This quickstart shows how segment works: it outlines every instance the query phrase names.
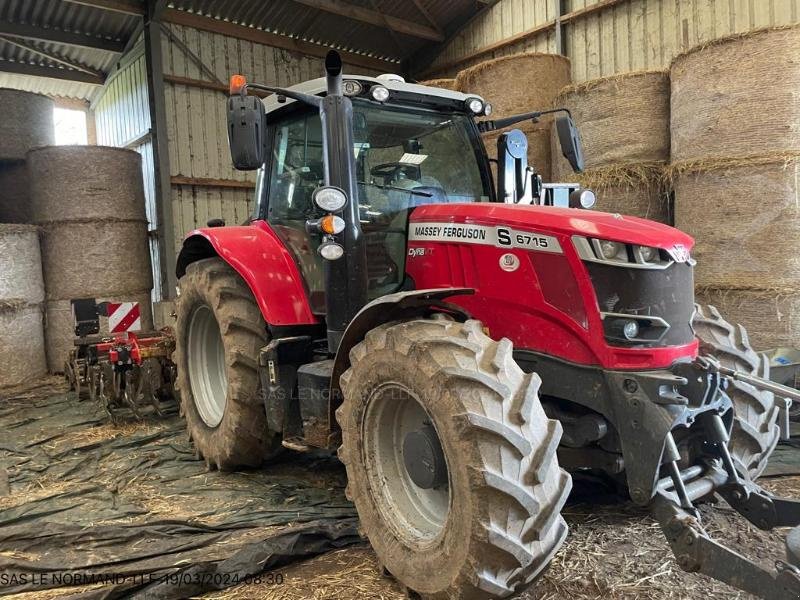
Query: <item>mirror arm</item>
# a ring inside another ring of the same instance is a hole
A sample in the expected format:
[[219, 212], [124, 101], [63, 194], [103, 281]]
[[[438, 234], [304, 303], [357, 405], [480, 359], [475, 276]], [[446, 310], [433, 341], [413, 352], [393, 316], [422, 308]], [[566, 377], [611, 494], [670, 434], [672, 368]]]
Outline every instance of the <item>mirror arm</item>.
[[[322, 98], [318, 96], [303, 93], [283, 88], [268, 86], [262, 84], [252, 83], [248, 83], [246, 87], [274, 93], [280, 96], [284, 96], [318, 108], [322, 102]], [[242, 91], [246, 94], [246, 89]]]
[[516, 124], [523, 121], [530, 120], [535, 121], [543, 115], [564, 112], [571, 117], [570, 111], [565, 108], [557, 108], [555, 109], [526, 113], [500, 119], [482, 121], [477, 124], [479, 131], [483, 133], [500, 129]]

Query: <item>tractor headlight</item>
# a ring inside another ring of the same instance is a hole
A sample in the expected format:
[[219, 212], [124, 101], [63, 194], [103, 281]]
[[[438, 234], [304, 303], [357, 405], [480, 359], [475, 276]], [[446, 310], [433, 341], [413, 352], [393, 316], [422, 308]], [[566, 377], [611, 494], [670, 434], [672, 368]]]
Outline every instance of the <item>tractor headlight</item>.
[[482, 113], [486, 116], [490, 116], [491, 115], [493, 111], [493, 107], [490, 103], [486, 103], [484, 107], [484, 112]]
[[327, 186], [317, 188], [313, 194], [313, 200], [320, 208], [328, 212], [338, 212], [347, 204], [347, 197], [344, 191], [339, 188]]
[[642, 262], [649, 263], [653, 262], [659, 258], [659, 252], [657, 248], [646, 246], [634, 246], [634, 255], [639, 258], [640, 258]]
[[608, 260], [627, 260], [627, 254], [625, 245], [618, 242], [607, 240], [603, 240], [598, 243], [601, 258]]
[[356, 96], [360, 94], [362, 90], [362, 86], [358, 81], [352, 80], [345, 80], [342, 84], [342, 88], [344, 95], [349, 96]]
[[341, 258], [344, 254], [344, 247], [334, 241], [325, 241], [319, 246], [318, 250], [319, 254], [326, 260], [336, 260]]
[[468, 98], [465, 102], [468, 109], [476, 115], [480, 115], [484, 110], [484, 102], [478, 98]]
[[577, 236], [572, 236], [573, 243], [579, 255], [583, 260], [616, 266], [646, 269], [654, 269], [658, 270], [667, 268], [676, 262], [670, 257], [669, 253], [656, 247], [632, 244], [627, 244], [622, 242]]
[[383, 86], [373, 86], [370, 91], [370, 94], [373, 99], [379, 102], [384, 102], [388, 99], [390, 94], [388, 89]]

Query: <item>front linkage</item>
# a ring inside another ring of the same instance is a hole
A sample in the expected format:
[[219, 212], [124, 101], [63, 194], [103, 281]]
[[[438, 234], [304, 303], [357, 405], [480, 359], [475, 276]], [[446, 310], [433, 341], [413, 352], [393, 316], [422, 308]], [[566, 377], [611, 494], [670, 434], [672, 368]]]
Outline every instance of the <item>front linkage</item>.
[[[663, 531], [680, 566], [686, 571], [702, 573], [759, 597], [778, 600], [800, 599], [800, 501], [780, 498], [767, 492], [736, 469], [728, 448], [729, 434], [722, 417], [724, 405], [703, 414], [697, 419], [705, 434], [704, 449], [707, 456], [701, 463], [682, 470], [677, 467], [677, 456], [670, 456], [670, 443], [666, 445], [664, 463], [669, 475], [658, 481], [651, 508]], [[769, 530], [775, 527], [794, 527], [787, 537], [787, 561], [777, 560], [774, 572], [765, 569], [745, 557], [713, 540], [704, 529], [693, 502], [716, 493], [749, 521], [761, 529]], [[725, 378], [738, 379], [760, 388], [772, 391], [787, 399], [800, 400], [798, 391], [766, 380], [727, 369], [711, 358], [701, 356], [692, 366], [721, 384], [712, 393], [724, 397]]]

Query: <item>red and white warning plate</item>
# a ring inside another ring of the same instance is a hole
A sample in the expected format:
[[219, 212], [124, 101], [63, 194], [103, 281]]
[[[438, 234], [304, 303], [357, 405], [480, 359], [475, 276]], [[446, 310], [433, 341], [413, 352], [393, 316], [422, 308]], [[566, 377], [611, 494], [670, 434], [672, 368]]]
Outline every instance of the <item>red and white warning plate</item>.
[[141, 329], [141, 320], [140, 307], [138, 302], [127, 302], [117, 303], [109, 302], [107, 311], [109, 322], [109, 329], [110, 333], [121, 333], [133, 331], [137, 331]]

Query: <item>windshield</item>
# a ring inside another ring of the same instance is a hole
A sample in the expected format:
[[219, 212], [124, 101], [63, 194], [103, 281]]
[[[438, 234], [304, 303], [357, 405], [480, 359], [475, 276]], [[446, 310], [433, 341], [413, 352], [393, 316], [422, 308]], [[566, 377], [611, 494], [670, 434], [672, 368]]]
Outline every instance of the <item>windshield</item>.
[[489, 201], [489, 193], [479, 165], [468, 117], [456, 114], [444, 114], [432, 111], [416, 111], [356, 102], [354, 106], [354, 147], [358, 182], [366, 187], [362, 204], [369, 204], [382, 201], [386, 197], [377, 190], [404, 190], [416, 198], [406, 200], [413, 205], [436, 203]]
[[[363, 101], [354, 101], [353, 146], [361, 224], [368, 253], [368, 288], [370, 299], [394, 291], [403, 285], [408, 218], [412, 208], [425, 204], [490, 201], [488, 169], [481, 167], [481, 140], [468, 116], [421, 109], [396, 108]], [[274, 134], [268, 170], [258, 182], [267, 193], [268, 219], [273, 228], [293, 252], [308, 287], [313, 309], [318, 312], [324, 309], [324, 290], [321, 260], [316, 251], [320, 236], [308, 234], [305, 228], [306, 220], [320, 217], [324, 213], [313, 203], [312, 194], [324, 181], [321, 121], [316, 110], [285, 117], [273, 126]]]

